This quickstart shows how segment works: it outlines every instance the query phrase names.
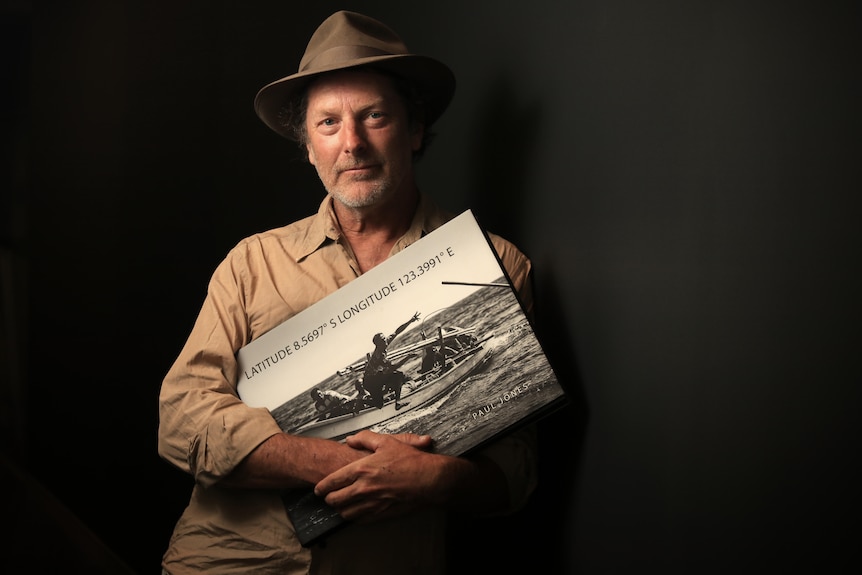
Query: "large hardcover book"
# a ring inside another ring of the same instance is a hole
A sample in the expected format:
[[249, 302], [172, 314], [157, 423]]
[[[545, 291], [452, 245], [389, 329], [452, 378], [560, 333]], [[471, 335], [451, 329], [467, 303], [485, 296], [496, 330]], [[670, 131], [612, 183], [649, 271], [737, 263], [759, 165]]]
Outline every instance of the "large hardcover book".
[[[435, 452], [463, 456], [565, 404], [566, 397], [490, 241], [469, 209], [361, 276], [240, 349], [237, 355], [239, 367], [238, 395], [251, 406], [268, 408], [282, 429], [288, 433], [339, 440], [366, 428], [381, 433], [409, 432], [433, 436]], [[300, 541], [306, 546], [345, 521], [310, 490], [288, 490], [283, 499]]]

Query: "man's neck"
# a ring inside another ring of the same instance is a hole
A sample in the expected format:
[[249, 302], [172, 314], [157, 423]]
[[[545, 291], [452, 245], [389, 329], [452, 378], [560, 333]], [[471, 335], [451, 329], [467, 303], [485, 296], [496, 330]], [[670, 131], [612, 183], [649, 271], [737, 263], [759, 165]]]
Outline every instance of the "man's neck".
[[350, 208], [336, 201], [333, 202], [333, 207], [343, 234], [355, 256], [362, 272], [367, 271], [385, 260], [396, 242], [404, 235], [411, 225], [419, 200], [418, 190], [412, 190], [383, 205], [360, 209]]

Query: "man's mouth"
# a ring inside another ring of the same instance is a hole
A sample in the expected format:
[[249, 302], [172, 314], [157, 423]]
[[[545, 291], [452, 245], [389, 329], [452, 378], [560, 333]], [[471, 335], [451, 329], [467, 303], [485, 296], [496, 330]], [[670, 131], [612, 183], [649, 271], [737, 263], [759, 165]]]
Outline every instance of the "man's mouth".
[[358, 171], [367, 170], [373, 168], [373, 165], [367, 164], [361, 164], [363, 165], [358, 165], [348, 166], [344, 168], [343, 167], [343, 171]]
[[377, 169], [377, 165], [363, 165], [359, 166], [353, 166], [342, 169], [341, 172], [348, 175], [355, 176], [366, 176], [371, 174]]

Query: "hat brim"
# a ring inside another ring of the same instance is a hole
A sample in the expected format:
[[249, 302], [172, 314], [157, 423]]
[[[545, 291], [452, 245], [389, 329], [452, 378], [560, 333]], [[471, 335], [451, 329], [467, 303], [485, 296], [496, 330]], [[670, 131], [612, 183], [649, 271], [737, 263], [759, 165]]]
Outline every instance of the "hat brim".
[[306, 87], [313, 80], [322, 74], [342, 70], [360, 68], [374, 68], [390, 72], [414, 83], [423, 95], [425, 108], [425, 123], [428, 127], [439, 118], [449, 105], [454, 94], [455, 86], [455, 76], [447, 66], [432, 58], [413, 54], [398, 54], [355, 59], [348, 64], [340, 63], [304, 72], [300, 72], [277, 80], [261, 88], [255, 97], [254, 106], [256, 114], [270, 129], [287, 138], [293, 139], [294, 135], [280, 122], [281, 110], [285, 103]]

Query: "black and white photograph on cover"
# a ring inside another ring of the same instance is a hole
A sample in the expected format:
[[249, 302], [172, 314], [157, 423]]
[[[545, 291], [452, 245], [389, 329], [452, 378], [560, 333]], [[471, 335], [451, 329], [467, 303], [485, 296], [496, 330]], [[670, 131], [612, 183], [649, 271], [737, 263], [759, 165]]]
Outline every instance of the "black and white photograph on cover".
[[[463, 456], [499, 436], [564, 404], [566, 397], [521, 306], [488, 241], [469, 210], [390, 259], [241, 349], [238, 355], [240, 370], [238, 393], [250, 405], [268, 408], [282, 429], [290, 433], [339, 440], [366, 428], [383, 433], [411, 432], [431, 435], [436, 452]], [[308, 543], [342, 521], [311, 493], [291, 493], [285, 500], [301, 541]]]
[[[544, 360], [541, 350], [504, 277], [500, 275], [449, 307], [409, 316], [408, 321], [417, 317], [415, 329], [394, 338], [385, 351], [383, 366], [373, 358], [379, 348], [373, 341], [382, 331], [364, 338], [369, 356], [344, 367], [312, 389], [318, 392], [337, 391], [336, 401], [324, 406], [309, 393], [300, 395], [271, 411], [280, 426], [291, 433], [339, 440], [364, 428], [384, 433], [413, 432], [431, 434], [438, 452], [460, 454], [475, 446], [477, 434], [489, 438], [518, 421], [557, 394], [556, 381]], [[392, 321], [381, 317], [381, 323]]]

